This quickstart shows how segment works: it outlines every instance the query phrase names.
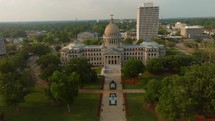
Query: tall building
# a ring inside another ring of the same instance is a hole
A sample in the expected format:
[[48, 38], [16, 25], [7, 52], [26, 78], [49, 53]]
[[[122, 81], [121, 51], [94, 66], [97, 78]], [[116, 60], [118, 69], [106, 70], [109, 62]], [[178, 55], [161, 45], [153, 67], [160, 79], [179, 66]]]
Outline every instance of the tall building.
[[153, 6], [153, 3], [143, 3], [143, 5], [142, 6], [138, 8], [137, 17], [137, 40], [141, 39], [145, 40], [149, 40], [153, 37], [157, 37], [158, 33], [159, 23], [159, 7], [157, 6]]
[[2, 55], [6, 53], [5, 45], [3, 37], [0, 35], [0, 55]]
[[62, 48], [60, 52], [62, 65], [66, 65], [68, 61], [69, 61], [73, 58], [87, 58], [91, 64], [95, 66], [116, 65], [120, 65], [129, 60], [133, 59], [137, 60], [141, 60], [145, 65], [149, 59], [165, 56], [166, 52], [164, 45], [161, 45], [155, 42], [151, 41], [145, 41], [139, 45], [123, 45], [122, 42], [122, 38], [120, 34], [120, 30], [116, 24], [115, 25], [112, 17], [110, 21], [110, 22], [106, 27], [103, 36], [103, 44], [101, 45], [94, 45], [86, 46], [78, 40], [77, 40]]

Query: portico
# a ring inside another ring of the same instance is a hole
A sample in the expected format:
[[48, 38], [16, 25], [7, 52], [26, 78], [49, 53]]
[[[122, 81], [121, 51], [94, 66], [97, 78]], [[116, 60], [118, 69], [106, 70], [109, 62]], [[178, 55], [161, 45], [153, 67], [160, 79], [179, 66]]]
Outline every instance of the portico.
[[111, 48], [107, 50], [104, 52], [104, 64], [107, 65], [120, 65], [122, 60], [122, 51], [119, 50], [114, 48]]

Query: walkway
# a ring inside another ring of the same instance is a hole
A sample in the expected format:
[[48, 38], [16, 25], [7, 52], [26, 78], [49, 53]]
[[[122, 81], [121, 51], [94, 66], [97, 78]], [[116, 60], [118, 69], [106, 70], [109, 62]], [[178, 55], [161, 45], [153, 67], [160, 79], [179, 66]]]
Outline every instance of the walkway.
[[[123, 93], [145, 93], [145, 91], [141, 89], [122, 89], [121, 78], [121, 66], [119, 65], [111, 65], [107, 66], [106, 64], [102, 70], [101, 74], [105, 76], [104, 89], [102, 90], [83, 89], [81, 89], [80, 88], [79, 93], [90, 93], [99, 94], [103, 94], [102, 98], [102, 102], [100, 116], [100, 121], [126, 121], [126, 111], [124, 103], [124, 98]], [[117, 99], [117, 105], [115, 106], [110, 106], [109, 103], [109, 97], [110, 93], [116, 93]], [[117, 86], [116, 90], [110, 90], [109, 87], [109, 83], [113, 80], [115, 81]]]
[[[111, 68], [107, 68], [109, 69], [108, 71], [104, 73], [105, 78], [104, 91], [106, 93], [103, 93], [102, 103], [100, 117], [100, 121], [126, 121], [126, 113], [124, 104], [124, 100], [122, 87], [121, 80], [121, 75], [120, 71], [118, 72], [114, 72], [116, 71], [115, 68], [113, 73], [111, 70]], [[110, 106], [109, 103], [109, 94], [111, 93], [116, 93], [117, 99], [117, 105], [115, 106]], [[109, 83], [113, 80], [115, 81], [117, 85], [117, 89], [115, 90], [109, 90]]]

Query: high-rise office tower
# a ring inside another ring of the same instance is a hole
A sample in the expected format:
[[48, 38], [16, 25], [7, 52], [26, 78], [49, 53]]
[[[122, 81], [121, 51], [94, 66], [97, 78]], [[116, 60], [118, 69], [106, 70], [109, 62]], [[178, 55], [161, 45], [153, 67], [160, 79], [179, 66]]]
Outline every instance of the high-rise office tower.
[[6, 53], [5, 45], [3, 37], [0, 35], [0, 55], [2, 55]]
[[158, 33], [159, 23], [159, 7], [157, 6], [153, 6], [153, 3], [151, 2], [149, 3], [143, 3], [143, 5], [142, 6], [138, 8], [137, 17], [137, 40], [141, 39], [145, 40], [149, 40], [153, 37], [157, 37]]

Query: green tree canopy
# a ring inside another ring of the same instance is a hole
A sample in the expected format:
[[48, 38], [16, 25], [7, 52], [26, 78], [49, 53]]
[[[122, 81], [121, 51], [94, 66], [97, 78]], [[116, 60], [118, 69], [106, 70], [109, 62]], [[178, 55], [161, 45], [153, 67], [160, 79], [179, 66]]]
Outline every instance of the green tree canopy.
[[60, 63], [59, 57], [57, 55], [51, 54], [47, 54], [49, 55], [44, 55], [39, 58], [36, 62], [39, 66], [40, 64], [41, 69], [40, 76], [41, 78], [46, 80], [51, 76], [53, 72], [60, 69], [59, 65]]
[[32, 74], [30, 71], [26, 71], [24, 70], [25, 62], [23, 57], [18, 54], [16, 55], [4, 58], [0, 60], [0, 93], [5, 103], [10, 106], [16, 106], [18, 112], [18, 107], [21, 102], [24, 102], [24, 97], [31, 92], [31, 90], [35, 83], [35, 81], [32, 76]]
[[176, 73], [180, 72], [181, 67], [184, 67], [192, 65], [195, 61], [196, 62], [195, 58], [192, 56], [172, 55], [174, 56], [168, 56], [159, 58], [155, 58], [147, 61], [146, 69], [150, 72], [153, 73], [161, 73], [167, 71], [174, 73]]
[[144, 63], [143, 65], [142, 61], [138, 60], [129, 60], [127, 61], [126, 61], [122, 67], [122, 71], [121, 69], [123, 76], [123, 77], [128, 78], [130, 78], [138, 76], [138, 74], [143, 72], [144, 70]]
[[85, 40], [83, 43], [86, 45], [101, 45], [102, 43], [102, 41], [100, 40]]
[[214, 103], [215, 95], [215, 90], [214, 92], [215, 86], [215, 64], [211, 63], [206, 63], [199, 65], [195, 65], [185, 68], [184, 73], [182, 76], [178, 76], [178, 75], [170, 77], [167, 77], [160, 81], [161, 82], [155, 81], [150, 81], [146, 88], [145, 101], [146, 102], [150, 104], [157, 104], [156, 107], [157, 111], [165, 118], [169, 118], [172, 121], [174, 121], [182, 116], [186, 117], [190, 120], [194, 120], [195, 115], [199, 115], [208, 116], [215, 115], [215, 101]]
[[91, 64], [89, 64], [87, 59], [81, 58], [75, 58], [71, 60], [68, 64], [66, 68], [66, 72], [67, 74], [71, 74], [71, 73], [75, 72], [79, 74], [81, 79], [80, 80], [80, 86], [82, 86], [87, 83], [91, 82], [95, 82], [97, 79], [97, 75], [94, 69], [93, 69]]
[[123, 40], [123, 43], [126, 44], [133, 44], [133, 40], [131, 38], [127, 38]]
[[64, 73], [59, 71], [55, 71], [51, 77], [50, 78], [50, 79], [52, 82], [50, 86], [50, 91], [54, 98], [59, 101], [64, 102], [66, 105], [67, 103], [68, 112], [71, 112], [70, 106], [73, 102], [75, 98], [78, 94], [78, 84], [80, 80], [80, 76], [75, 72], [74, 72], [69, 76], [68, 76]]

